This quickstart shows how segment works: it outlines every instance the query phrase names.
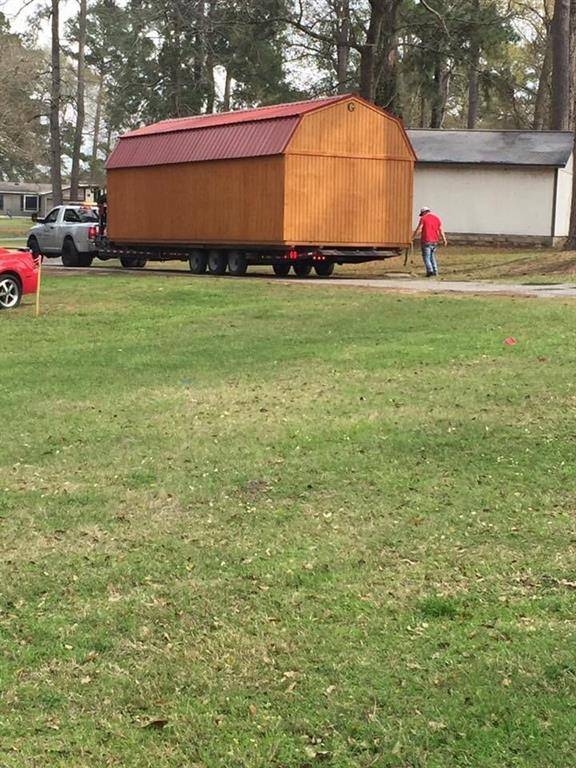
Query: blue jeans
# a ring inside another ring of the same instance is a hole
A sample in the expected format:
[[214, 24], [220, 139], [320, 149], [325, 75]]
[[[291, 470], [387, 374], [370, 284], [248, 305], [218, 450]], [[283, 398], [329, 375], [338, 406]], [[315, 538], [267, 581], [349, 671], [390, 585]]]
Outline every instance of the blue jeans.
[[427, 275], [438, 275], [438, 267], [436, 257], [437, 243], [422, 243], [422, 255]]

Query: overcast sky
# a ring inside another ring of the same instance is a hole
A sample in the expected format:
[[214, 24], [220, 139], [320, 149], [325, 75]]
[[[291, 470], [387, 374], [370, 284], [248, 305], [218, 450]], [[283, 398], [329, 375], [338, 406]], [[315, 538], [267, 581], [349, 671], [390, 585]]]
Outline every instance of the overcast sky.
[[[37, 12], [49, 4], [49, 0], [0, 0], [0, 11], [5, 14], [14, 30], [18, 32], [23, 32], [28, 29], [30, 19], [36, 16]], [[77, 4], [76, 0], [60, 0], [60, 22], [61, 26], [74, 13], [77, 8]], [[49, 45], [50, 41], [50, 21], [47, 19], [42, 22], [40, 34], [40, 42], [44, 45]]]

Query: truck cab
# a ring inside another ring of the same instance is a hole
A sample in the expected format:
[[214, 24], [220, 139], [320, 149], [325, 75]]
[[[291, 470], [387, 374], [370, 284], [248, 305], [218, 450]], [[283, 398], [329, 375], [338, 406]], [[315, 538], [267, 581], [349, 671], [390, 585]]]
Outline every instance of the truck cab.
[[53, 208], [44, 219], [36, 219], [36, 224], [29, 230], [27, 244], [29, 249], [36, 255], [40, 254], [49, 257], [61, 256], [64, 266], [89, 266], [97, 253], [96, 239], [98, 234], [99, 218], [97, 208], [91, 205], [68, 203]]

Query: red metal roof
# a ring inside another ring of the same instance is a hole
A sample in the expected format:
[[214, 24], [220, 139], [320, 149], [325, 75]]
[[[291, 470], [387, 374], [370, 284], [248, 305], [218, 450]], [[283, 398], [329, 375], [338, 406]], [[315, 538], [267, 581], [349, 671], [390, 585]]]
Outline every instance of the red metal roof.
[[184, 130], [173, 133], [146, 134], [122, 138], [109, 158], [107, 165], [108, 169], [181, 163], [275, 155], [283, 152], [299, 121], [298, 117], [225, 125], [199, 130]]
[[143, 135], [189, 130], [249, 122], [299, 116], [339, 101], [350, 98], [350, 95], [340, 95], [321, 99], [310, 100], [229, 112], [195, 116], [166, 120], [128, 132], [121, 138], [128, 138]]
[[[353, 98], [364, 102], [371, 108], [385, 114], [382, 110], [356, 96], [348, 94], [321, 99], [312, 100], [239, 111], [166, 120], [126, 133], [121, 138], [107, 161], [107, 169], [151, 166], [192, 162], [277, 155], [283, 153], [303, 116], [316, 110]], [[389, 119], [398, 124], [412, 153], [411, 145], [401, 121], [387, 114]]]
[[122, 136], [107, 162], [107, 169], [159, 165], [213, 160], [276, 155], [283, 152], [303, 115], [350, 97], [346, 95], [328, 98], [225, 113], [214, 114], [167, 120], [129, 132]]

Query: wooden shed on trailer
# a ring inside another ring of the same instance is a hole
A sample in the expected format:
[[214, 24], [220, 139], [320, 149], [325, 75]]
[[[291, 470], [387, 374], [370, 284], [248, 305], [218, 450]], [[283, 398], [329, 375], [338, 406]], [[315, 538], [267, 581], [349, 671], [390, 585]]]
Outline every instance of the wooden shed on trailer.
[[166, 120], [122, 135], [107, 164], [108, 239], [120, 244], [256, 246], [335, 246], [347, 248], [403, 248], [411, 242], [414, 152], [401, 121], [353, 94], [229, 113]]

